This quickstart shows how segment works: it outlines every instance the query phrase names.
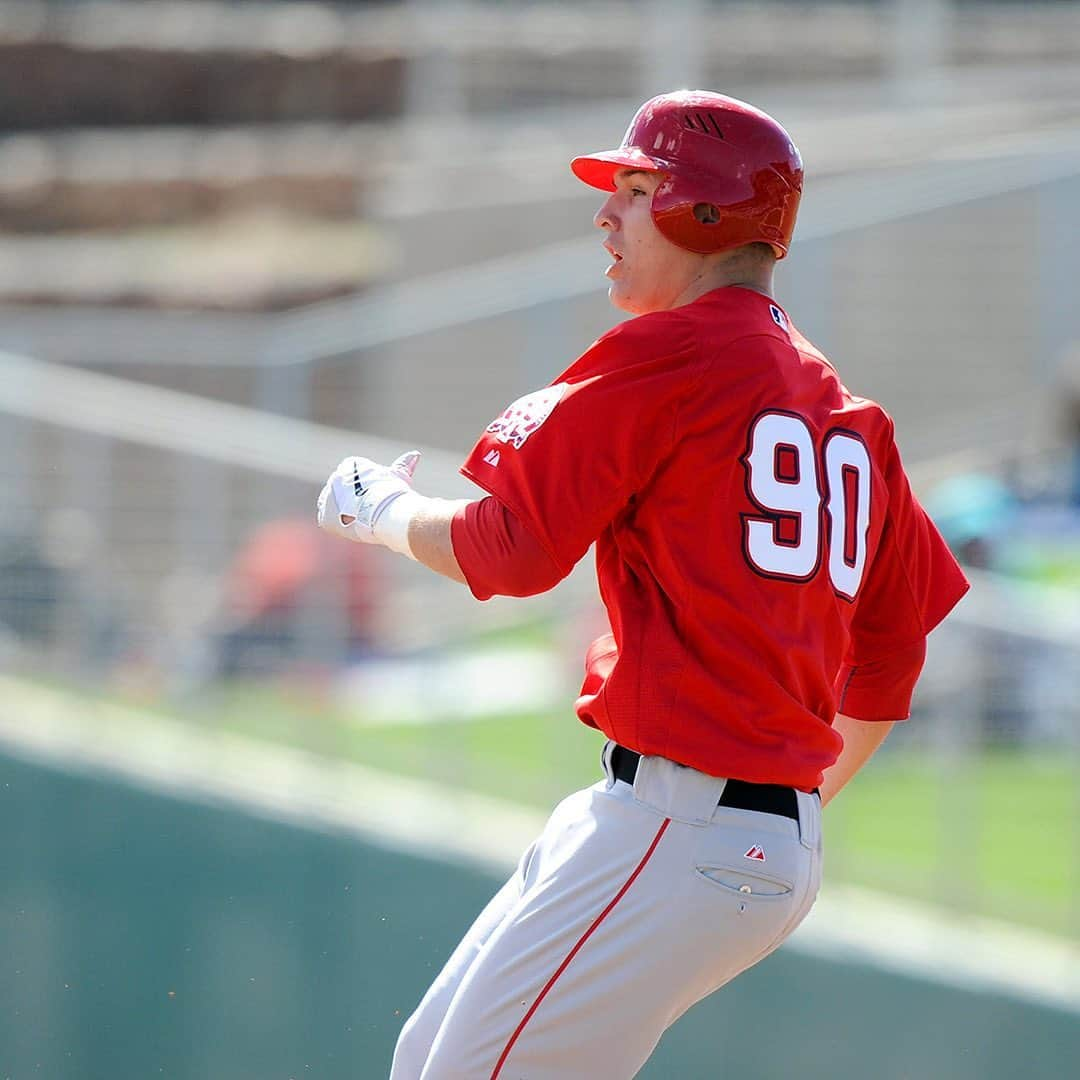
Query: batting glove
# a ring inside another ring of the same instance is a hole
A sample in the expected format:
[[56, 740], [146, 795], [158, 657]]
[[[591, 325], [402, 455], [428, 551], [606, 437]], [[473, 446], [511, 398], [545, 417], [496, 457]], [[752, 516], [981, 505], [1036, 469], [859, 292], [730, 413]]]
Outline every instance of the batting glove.
[[[413, 449], [401, 455], [388, 468], [363, 457], [348, 457], [341, 462], [324, 485], [317, 502], [317, 522], [320, 528], [356, 542], [380, 544], [412, 557], [407, 541], [407, 516], [393, 515], [392, 528], [387, 528], [387, 510], [398, 500], [407, 495], [412, 497], [411, 480], [421, 454]], [[401, 528], [398, 518], [405, 523], [405, 529]]]

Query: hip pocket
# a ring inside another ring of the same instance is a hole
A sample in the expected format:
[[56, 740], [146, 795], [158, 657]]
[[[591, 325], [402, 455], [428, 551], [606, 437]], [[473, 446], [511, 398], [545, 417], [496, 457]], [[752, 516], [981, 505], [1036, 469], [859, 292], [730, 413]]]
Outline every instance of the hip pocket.
[[759, 870], [725, 865], [706, 865], [695, 866], [696, 873], [702, 878], [722, 891], [744, 900], [749, 899], [768, 901], [773, 900], [782, 900], [791, 896], [794, 888], [794, 882], [781, 877], [763, 874]]

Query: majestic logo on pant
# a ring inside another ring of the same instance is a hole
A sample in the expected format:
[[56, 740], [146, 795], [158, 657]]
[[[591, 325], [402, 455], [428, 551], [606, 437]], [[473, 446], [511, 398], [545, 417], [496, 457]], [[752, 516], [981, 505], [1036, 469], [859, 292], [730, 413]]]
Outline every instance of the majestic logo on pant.
[[744, 853], [744, 858], [756, 861], [765, 862], [766, 856], [763, 848], [759, 845], [755, 844], [750, 847], [748, 851]]

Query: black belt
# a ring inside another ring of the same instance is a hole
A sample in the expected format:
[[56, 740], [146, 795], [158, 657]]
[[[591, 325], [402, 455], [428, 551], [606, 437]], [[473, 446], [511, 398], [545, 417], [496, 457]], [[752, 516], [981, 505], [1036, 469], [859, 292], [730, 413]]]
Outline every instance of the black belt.
[[[781, 785], [754, 783], [728, 778], [718, 805], [779, 815], [798, 821], [799, 817], [797, 794], [794, 788]], [[616, 744], [612, 750], [611, 759], [612, 770], [616, 779], [633, 784], [641, 754]]]

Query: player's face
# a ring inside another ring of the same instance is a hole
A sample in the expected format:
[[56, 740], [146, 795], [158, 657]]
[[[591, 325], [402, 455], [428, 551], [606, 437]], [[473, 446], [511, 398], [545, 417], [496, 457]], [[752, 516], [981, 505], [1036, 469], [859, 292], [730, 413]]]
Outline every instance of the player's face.
[[618, 172], [615, 178], [616, 188], [594, 217], [595, 224], [607, 233], [604, 246], [615, 259], [605, 272], [611, 282], [609, 297], [613, 305], [631, 314], [642, 314], [678, 306], [683, 295], [701, 270], [701, 258], [678, 247], [661, 234], [653, 221], [650, 209], [653, 192], [663, 178], [663, 174], [625, 169]]

